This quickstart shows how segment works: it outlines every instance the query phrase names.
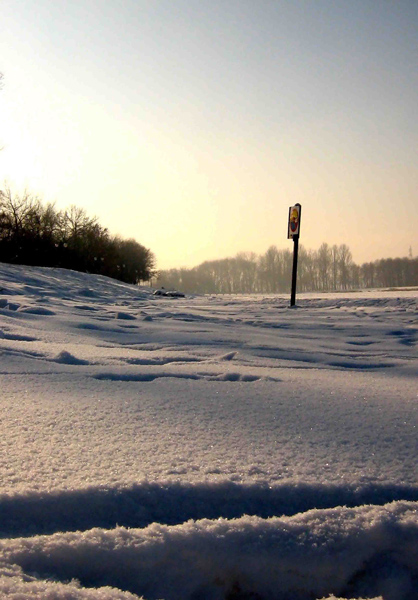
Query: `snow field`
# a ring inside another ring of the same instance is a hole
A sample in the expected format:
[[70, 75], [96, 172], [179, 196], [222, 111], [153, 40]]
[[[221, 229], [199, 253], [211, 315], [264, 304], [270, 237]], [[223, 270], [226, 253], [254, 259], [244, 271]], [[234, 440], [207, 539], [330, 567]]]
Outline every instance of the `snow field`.
[[125, 285], [106, 278], [62, 270], [0, 265], [0, 397], [2, 409], [0, 445], [0, 593], [7, 598], [38, 598], [253, 599], [302, 600], [326, 598], [381, 598], [385, 600], [416, 600], [418, 585], [417, 357], [418, 315], [417, 290], [299, 297], [297, 309], [288, 309], [288, 297], [190, 297], [183, 299], [156, 298], [146, 289]]

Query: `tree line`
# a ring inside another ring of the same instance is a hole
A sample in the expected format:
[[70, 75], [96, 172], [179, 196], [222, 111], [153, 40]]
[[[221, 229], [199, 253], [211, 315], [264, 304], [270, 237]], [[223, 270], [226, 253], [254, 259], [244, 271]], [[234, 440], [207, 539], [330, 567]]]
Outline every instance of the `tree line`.
[[[157, 281], [157, 285], [180, 290], [186, 293], [226, 294], [247, 293], [290, 293], [293, 253], [290, 249], [281, 250], [272, 245], [262, 256], [251, 253], [239, 253], [235, 257], [204, 262], [195, 268], [172, 269], [159, 272]], [[418, 286], [418, 257], [380, 259], [373, 262], [365, 263], [360, 266], [354, 263], [349, 247], [345, 244], [331, 246], [324, 242], [318, 250], [309, 250], [299, 245], [298, 275], [297, 286], [298, 292], [331, 291], [340, 291], [369, 288]]]
[[100, 225], [96, 217], [90, 218], [83, 209], [72, 206], [65, 210], [57, 211], [53, 204], [44, 204], [36, 197], [27, 192], [20, 195], [15, 194], [7, 187], [0, 191], [0, 261], [35, 266], [62, 267], [79, 271], [106, 275], [128, 283], [136, 284], [142, 281], [148, 281], [155, 271], [155, 257], [151, 251], [132, 239], [125, 240], [117, 236], [111, 235], [108, 230]]
[[[37, 266], [62, 267], [75, 270], [106, 275], [133, 284], [149, 280], [156, 275], [154, 254], [133, 239], [126, 240], [112, 235], [100, 225], [96, 217], [90, 218], [83, 209], [72, 206], [65, 210], [57, 211], [53, 204], [44, 204], [36, 197], [27, 192], [21, 195], [14, 194], [7, 187], [0, 191], [0, 261], [4, 262]], [[242, 293], [290, 293], [293, 252], [289, 249], [281, 250], [272, 245], [264, 254], [239, 253], [235, 257], [204, 262], [197, 267], [165, 270], [158, 273], [156, 284], [168, 289], [173, 288], [189, 293], [229, 294]], [[418, 257], [392, 258], [382, 259], [360, 265], [355, 264], [349, 247], [345, 244], [331, 246], [324, 242], [318, 250], [309, 250], [299, 246], [298, 279], [298, 292], [321, 291], [340, 291], [367, 288], [418, 286]]]

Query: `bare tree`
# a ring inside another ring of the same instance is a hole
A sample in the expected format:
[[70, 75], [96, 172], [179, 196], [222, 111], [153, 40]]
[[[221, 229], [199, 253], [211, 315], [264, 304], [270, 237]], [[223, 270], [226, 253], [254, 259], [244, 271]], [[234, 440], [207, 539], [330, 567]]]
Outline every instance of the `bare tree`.
[[322, 243], [317, 253], [318, 271], [320, 286], [322, 290], [328, 290], [329, 286], [331, 270], [332, 262], [332, 250], [327, 243]]
[[[0, 91], [3, 87], [3, 73], [0, 72]], [[4, 148], [0, 147], [0, 151], [1, 150]]]
[[40, 200], [26, 191], [21, 195], [13, 194], [9, 186], [6, 185], [4, 190], [0, 192], [0, 210], [3, 229], [3, 235], [7, 235], [17, 237], [27, 230], [31, 230], [40, 211]]
[[339, 261], [340, 281], [342, 289], [345, 290], [349, 288], [350, 282], [350, 270], [353, 263], [352, 259], [352, 255], [349, 247], [345, 244], [341, 244], [339, 248]]
[[334, 244], [331, 249], [332, 261], [332, 289], [337, 291], [338, 277], [339, 254], [339, 249], [337, 245], [335, 244]]

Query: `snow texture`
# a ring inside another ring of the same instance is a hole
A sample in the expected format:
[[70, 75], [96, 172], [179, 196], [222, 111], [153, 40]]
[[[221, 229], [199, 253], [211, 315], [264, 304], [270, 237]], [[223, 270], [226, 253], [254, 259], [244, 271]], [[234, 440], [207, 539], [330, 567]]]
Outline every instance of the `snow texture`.
[[0, 594], [1, 598], [193, 600], [298, 600], [341, 599], [418, 600], [418, 386], [418, 290], [299, 295], [296, 309], [290, 309], [287, 296], [210, 296], [178, 298], [155, 297], [150, 289], [131, 286], [110, 279], [58, 269], [0, 265], [0, 398], [1, 402], [0, 471]]

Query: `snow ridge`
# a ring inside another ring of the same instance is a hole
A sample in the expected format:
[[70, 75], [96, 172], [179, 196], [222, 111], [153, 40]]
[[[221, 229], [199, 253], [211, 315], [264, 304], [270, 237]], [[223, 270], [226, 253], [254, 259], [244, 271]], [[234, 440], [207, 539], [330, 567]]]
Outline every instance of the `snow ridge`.
[[0, 534], [2, 538], [54, 533], [68, 531], [86, 530], [99, 527], [109, 529], [119, 526], [130, 528], [144, 528], [155, 522], [168, 525], [177, 525], [189, 520], [214, 519], [236, 519], [248, 514], [265, 519], [277, 516], [291, 516], [311, 510], [341, 507], [358, 507], [366, 504], [381, 505], [402, 500], [418, 503], [418, 486], [372, 484], [360, 486], [352, 485], [291, 483], [271, 485], [265, 482], [241, 484], [226, 480], [226, 481], [190, 483], [177, 481], [155, 482], [145, 481], [130, 487], [92, 487], [74, 490], [52, 491], [46, 495], [41, 492], [29, 492], [23, 495], [0, 495], [1, 516], [0, 521]]
[[[417, 503], [398, 502], [382, 507], [365, 506], [355, 509], [343, 508], [309, 512], [292, 517], [264, 519], [246, 516], [235, 520], [227, 519], [194, 521], [171, 527], [155, 523], [144, 529], [127, 529], [119, 527], [113, 530], [94, 529], [83, 532], [21, 538], [0, 543], [3, 560], [39, 577], [56, 578], [61, 581], [78, 580], [83, 587], [112, 587], [150, 598], [266, 598], [289, 599], [321, 598], [331, 594], [356, 597], [362, 594], [369, 598], [377, 592], [384, 598], [414, 598], [418, 579], [417, 542], [418, 530]], [[45, 592], [50, 584], [45, 583]]]

